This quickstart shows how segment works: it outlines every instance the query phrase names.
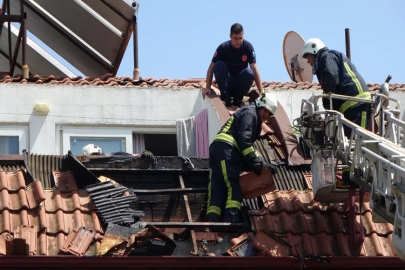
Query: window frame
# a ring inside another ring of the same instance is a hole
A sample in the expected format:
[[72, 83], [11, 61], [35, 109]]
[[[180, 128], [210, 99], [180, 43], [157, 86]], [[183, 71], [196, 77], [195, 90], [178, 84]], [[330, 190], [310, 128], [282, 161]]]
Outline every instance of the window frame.
[[3, 136], [14, 137], [18, 136], [19, 143], [18, 145], [19, 151], [18, 155], [22, 155], [22, 151], [25, 149], [29, 152], [30, 148], [29, 150], [28, 130], [28, 125], [7, 125], [1, 124], [0, 127], [0, 136]]
[[132, 154], [132, 129], [123, 127], [90, 127], [68, 126], [58, 126], [57, 131], [59, 131], [59, 135], [56, 144], [61, 146], [57, 148], [57, 154], [65, 154], [71, 149], [70, 142], [71, 137], [101, 138], [116, 138], [125, 139], [125, 151]]

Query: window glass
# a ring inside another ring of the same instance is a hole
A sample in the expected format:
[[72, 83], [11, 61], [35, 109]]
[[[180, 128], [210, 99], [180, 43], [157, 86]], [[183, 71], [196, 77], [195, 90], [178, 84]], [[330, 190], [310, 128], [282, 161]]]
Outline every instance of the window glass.
[[19, 137], [17, 136], [0, 136], [0, 154], [16, 154], [16, 155], [20, 154], [19, 151]]
[[74, 155], [81, 155], [82, 153], [82, 149], [85, 145], [90, 144], [94, 144], [100, 147], [103, 151], [103, 153], [124, 152], [126, 151], [125, 140], [125, 138], [107, 138], [87, 137], [70, 137], [70, 147], [73, 154]]

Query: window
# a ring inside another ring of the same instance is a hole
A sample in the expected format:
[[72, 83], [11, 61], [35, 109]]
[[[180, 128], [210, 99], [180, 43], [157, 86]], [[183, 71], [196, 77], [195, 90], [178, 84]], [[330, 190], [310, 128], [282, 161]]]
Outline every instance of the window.
[[29, 152], [29, 146], [27, 137], [28, 131], [28, 126], [24, 125], [0, 125], [0, 154], [12, 155], [13, 154], [22, 155], [22, 150], [27, 149]]
[[70, 137], [70, 142], [71, 150], [74, 155], [81, 155], [83, 147], [88, 144], [94, 144], [98, 146], [102, 149], [104, 153], [123, 152], [127, 151], [126, 150], [125, 142], [125, 138], [112, 138], [82, 137]]
[[177, 156], [177, 145], [176, 134], [144, 134], [145, 145], [145, 149], [151, 151], [154, 155], [159, 156]]
[[74, 155], [81, 155], [83, 146], [91, 143], [101, 147], [104, 153], [121, 152], [119, 151], [127, 152], [132, 154], [132, 130], [128, 128], [116, 127], [87, 127], [65, 126], [58, 126], [59, 134], [57, 138], [57, 142], [60, 145], [58, 154], [66, 154], [70, 149]]
[[5, 154], [5, 155], [9, 154], [13, 154], [17, 155], [20, 154], [19, 151], [19, 137], [17, 136], [0, 136], [0, 154]]

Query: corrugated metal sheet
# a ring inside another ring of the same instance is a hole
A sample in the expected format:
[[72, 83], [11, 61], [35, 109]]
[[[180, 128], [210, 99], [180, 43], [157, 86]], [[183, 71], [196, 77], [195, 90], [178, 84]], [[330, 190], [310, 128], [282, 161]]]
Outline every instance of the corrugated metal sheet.
[[273, 179], [275, 183], [278, 190], [288, 190], [292, 189], [297, 190], [303, 190], [312, 189], [312, 186], [308, 185], [304, 174], [311, 174], [309, 165], [296, 166], [292, 166], [278, 165], [275, 174], [273, 175]]
[[13, 172], [19, 170], [25, 171], [25, 166], [20, 164], [0, 164], [0, 171]]
[[282, 142], [274, 135], [268, 135], [263, 137], [256, 141], [254, 145], [259, 154], [267, 163], [270, 163], [277, 166], [276, 173], [272, 176], [278, 190], [288, 190], [292, 189], [297, 190], [301, 190], [312, 189], [312, 183], [308, 182], [308, 177], [312, 175], [310, 168], [310, 165], [305, 164], [297, 166], [286, 166], [287, 158], [284, 150]]
[[29, 154], [26, 152], [24, 152], [24, 159], [28, 174], [32, 177], [33, 180], [37, 178], [41, 182], [44, 189], [49, 189], [54, 187], [55, 183], [52, 171], [61, 171], [65, 170], [63, 164], [66, 157], [61, 155], [60, 156], [56, 155], [45, 155]]
[[11, 172], [13, 172], [19, 170], [25, 172], [24, 160], [22, 156], [20, 155], [0, 155], [0, 171]]

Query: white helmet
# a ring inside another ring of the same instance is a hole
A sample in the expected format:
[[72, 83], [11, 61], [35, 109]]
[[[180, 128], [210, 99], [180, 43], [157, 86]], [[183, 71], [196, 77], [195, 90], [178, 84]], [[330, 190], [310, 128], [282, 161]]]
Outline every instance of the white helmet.
[[258, 98], [256, 99], [255, 103], [258, 108], [262, 108], [263, 107], [270, 111], [271, 114], [272, 112], [272, 115], [275, 115], [277, 110], [277, 99], [273, 94], [269, 93], [262, 93], [262, 95]]
[[89, 144], [85, 146], [84, 146], [82, 150], [82, 155], [101, 155], [103, 153], [101, 148], [98, 146], [94, 144]]
[[317, 54], [318, 51], [323, 48], [326, 47], [325, 45], [320, 39], [316, 38], [310, 38], [312, 39], [308, 39], [305, 43], [302, 50], [302, 58], [306, 59], [307, 58], [306, 55], [309, 54]]

